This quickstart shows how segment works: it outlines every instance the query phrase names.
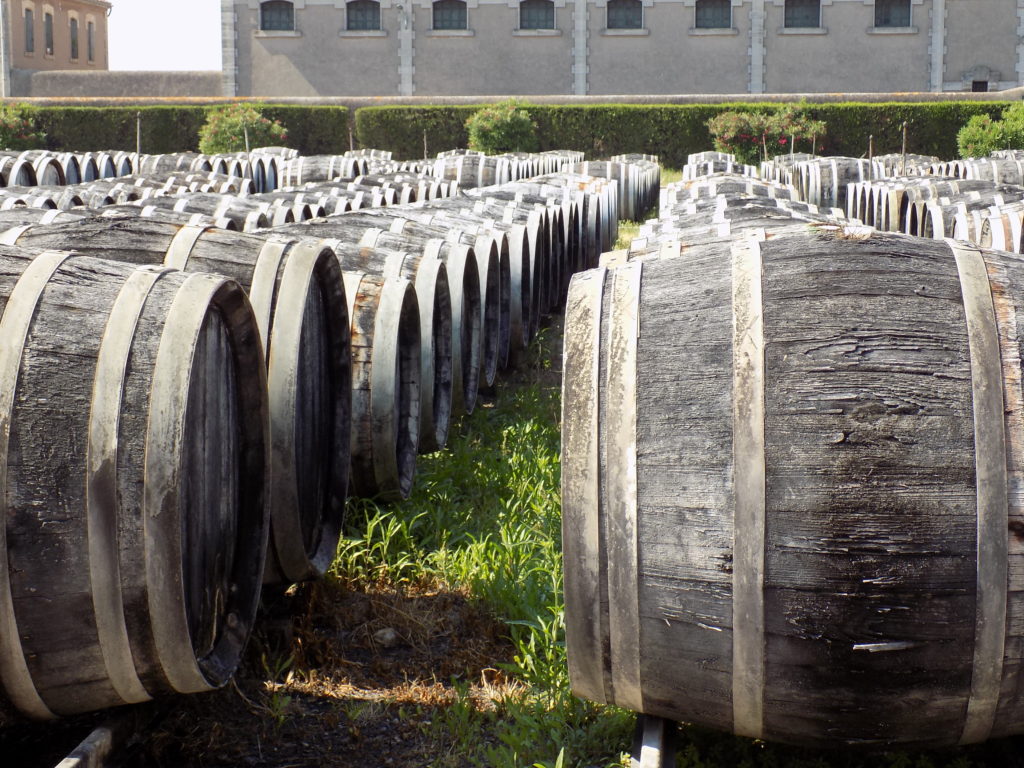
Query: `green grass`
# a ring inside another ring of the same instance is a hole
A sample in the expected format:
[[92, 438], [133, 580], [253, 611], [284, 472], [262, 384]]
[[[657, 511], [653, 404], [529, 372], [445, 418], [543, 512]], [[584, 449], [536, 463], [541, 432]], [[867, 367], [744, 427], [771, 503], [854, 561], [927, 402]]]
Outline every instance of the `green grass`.
[[629, 744], [634, 719], [631, 714], [585, 702], [571, 696], [565, 659], [562, 590], [560, 480], [560, 395], [546, 356], [535, 348], [529, 358], [539, 362], [523, 384], [502, 383], [493, 406], [480, 407], [455, 430], [446, 449], [420, 459], [414, 493], [407, 501], [384, 507], [365, 501], [350, 512], [349, 525], [353, 538], [343, 540], [332, 574], [352, 583], [406, 585], [435, 581], [479, 600], [505, 624], [515, 655], [501, 670], [514, 682], [483, 706], [470, 681], [457, 681], [455, 703], [433, 717], [433, 734], [439, 743], [437, 767], [474, 765], [500, 768], [621, 765], [620, 751]]
[[665, 168], [663, 167], [661, 171], [661, 185], [664, 186], [682, 179], [682, 171], [678, 169]]

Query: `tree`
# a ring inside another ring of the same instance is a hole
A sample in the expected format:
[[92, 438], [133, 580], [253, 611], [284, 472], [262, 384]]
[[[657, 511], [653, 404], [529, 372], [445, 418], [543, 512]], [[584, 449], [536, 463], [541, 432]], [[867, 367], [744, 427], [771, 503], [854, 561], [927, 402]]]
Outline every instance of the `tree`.
[[237, 104], [210, 110], [206, 121], [199, 133], [199, 151], [206, 154], [214, 154], [246, 151], [246, 133], [248, 137], [249, 148], [254, 147], [284, 144], [287, 139], [287, 132], [284, 126], [276, 120], [272, 121], [265, 117], [256, 106], [249, 104]]
[[491, 154], [515, 151], [526, 152], [536, 151], [538, 147], [537, 126], [525, 108], [525, 103], [514, 99], [508, 100], [484, 107], [473, 114], [466, 122], [469, 139], [469, 148]]

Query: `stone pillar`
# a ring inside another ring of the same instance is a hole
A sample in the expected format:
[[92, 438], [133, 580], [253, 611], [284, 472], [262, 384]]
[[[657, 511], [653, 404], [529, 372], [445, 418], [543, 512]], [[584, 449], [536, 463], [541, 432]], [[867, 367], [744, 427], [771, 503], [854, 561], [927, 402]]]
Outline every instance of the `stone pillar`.
[[750, 45], [748, 50], [749, 62], [749, 79], [748, 92], [754, 94], [765, 93], [764, 73], [765, 55], [765, 0], [752, 0], [750, 12]]
[[231, 98], [237, 96], [238, 67], [237, 62], [237, 19], [233, 0], [221, 0], [222, 54], [222, 92], [225, 97]]
[[588, 75], [589, 71], [588, 60], [589, 15], [587, 0], [573, 0], [573, 38], [572, 59], [573, 95], [588, 95]]
[[397, 34], [399, 45], [399, 96], [410, 96], [414, 94], [415, 88], [414, 78], [415, 70], [415, 50], [414, 45], [415, 35], [413, 6], [411, 0], [404, 0], [397, 4], [399, 26]]
[[933, 0], [931, 11], [931, 36], [929, 46], [930, 68], [930, 80], [929, 87], [932, 92], [942, 92], [944, 79], [945, 33], [945, 23], [946, 17], [945, 0]]
[[12, 35], [8, 0], [0, 0], [0, 98], [8, 98], [12, 96], [11, 77], [11, 54], [10, 47]]
[[1015, 69], [1016, 73], [1016, 82], [1018, 86], [1024, 85], [1024, 0], [1017, 0], [1017, 20], [1018, 18], [1017, 31], [1018, 41], [1016, 50], [1017, 60]]

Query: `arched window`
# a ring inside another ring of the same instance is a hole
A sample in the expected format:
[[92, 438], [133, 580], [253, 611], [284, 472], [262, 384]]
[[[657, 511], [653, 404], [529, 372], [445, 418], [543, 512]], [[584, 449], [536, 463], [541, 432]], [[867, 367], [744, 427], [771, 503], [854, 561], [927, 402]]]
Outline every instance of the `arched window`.
[[696, 0], [695, 13], [695, 27], [699, 29], [707, 29], [732, 28], [732, 17], [731, 0]]
[[24, 20], [25, 42], [25, 53], [34, 53], [35, 48], [34, 43], [34, 12], [32, 8], [25, 8], [24, 12], [25, 16]]
[[295, 27], [293, 3], [286, 0], [269, 0], [260, 4], [260, 30], [276, 30], [293, 31]]
[[89, 63], [95, 61], [95, 22], [91, 17], [87, 17], [87, 54]]
[[72, 60], [77, 60], [79, 57], [79, 22], [77, 17], [72, 16], [69, 20], [70, 34], [70, 56]]
[[784, 21], [784, 28], [816, 28], [821, 26], [820, 0], [785, 0]]
[[379, 30], [381, 27], [379, 3], [374, 0], [354, 0], [346, 5], [346, 30]]
[[523, 0], [520, 5], [520, 29], [555, 29], [555, 21], [554, 4], [552, 0]]
[[433, 4], [433, 30], [464, 30], [468, 28], [466, 3], [462, 0], [437, 0]]
[[874, 27], [911, 27], [911, 0], [876, 0]]
[[607, 29], [641, 29], [643, 25], [643, 6], [641, 0], [609, 0], [607, 6]]

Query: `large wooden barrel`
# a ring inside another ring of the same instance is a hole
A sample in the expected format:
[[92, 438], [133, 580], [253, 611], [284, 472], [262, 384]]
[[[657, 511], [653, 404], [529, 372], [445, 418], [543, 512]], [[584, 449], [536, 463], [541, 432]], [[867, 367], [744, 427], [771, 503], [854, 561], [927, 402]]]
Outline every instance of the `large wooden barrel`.
[[60, 252], [44, 252], [34, 258], [6, 246], [0, 249], [0, 550], [0, 687], [17, 708], [31, 717], [46, 718], [146, 700], [164, 692], [201, 692], [224, 684], [236, 668], [257, 610], [267, 539], [270, 453], [265, 370], [256, 320], [240, 286], [225, 278], [151, 267], [137, 267]]
[[341, 529], [350, 463], [351, 386], [350, 323], [342, 276], [331, 247], [321, 241], [249, 235], [201, 226], [182, 226], [147, 218], [99, 218], [79, 222], [15, 228], [0, 236], [0, 242], [41, 250], [73, 242], [81, 253], [137, 264], [161, 264], [193, 272], [219, 273], [235, 279], [249, 295], [267, 355], [273, 449], [272, 541], [268, 577], [277, 580], [298, 581], [323, 572], [333, 559]]
[[901, 745], [941, 747], [1019, 733], [1024, 729], [1024, 692], [1017, 684], [1024, 666], [1024, 509], [1018, 489], [1024, 476], [1024, 400], [1021, 359], [1024, 265], [1018, 257], [961, 243], [879, 234], [863, 229], [722, 245], [693, 256], [657, 259], [580, 274], [573, 283], [567, 310], [563, 394], [563, 518], [567, 647], [573, 689], [580, 695], [651, 714], [755, 737], [818, 747]]
[[353, 375], [352, 380], [352, 489], [357, 496], [387, 499], [404, 498], [411, 492], [419, 441], [420, 347], [419, 311], [414, 287], [408, 280], [381, 277], [364, 272], [344, 272], [352, 328]]
[[437, 254], [410, 253], [394, 249], [374, 247], [378, 230], [368, 230], [362, 245], [329, 240], [344, 271], [361, 271], [385, 277], [410, 280], [415, 289], [420, 318], [420, 406], [419, 449], [423, 454], [443, 448], [447, 441], [452, 412], [453, 358], [452, 302], [446, 265]]

